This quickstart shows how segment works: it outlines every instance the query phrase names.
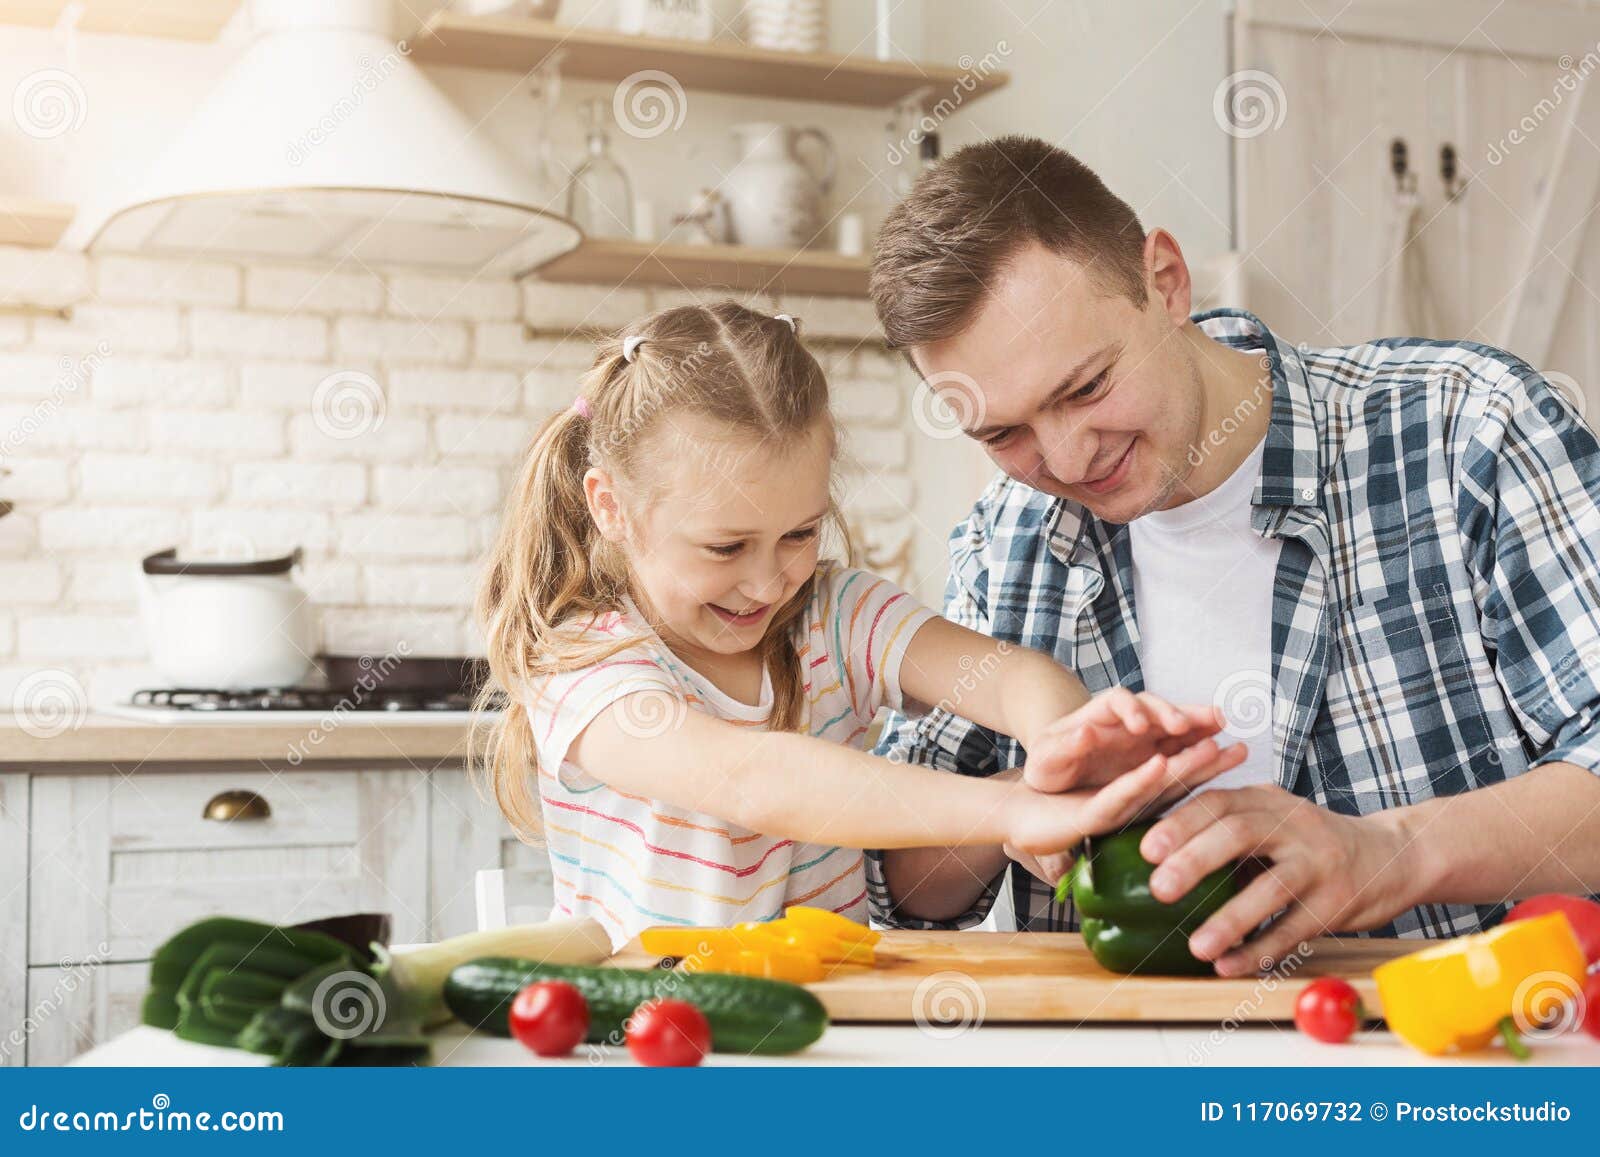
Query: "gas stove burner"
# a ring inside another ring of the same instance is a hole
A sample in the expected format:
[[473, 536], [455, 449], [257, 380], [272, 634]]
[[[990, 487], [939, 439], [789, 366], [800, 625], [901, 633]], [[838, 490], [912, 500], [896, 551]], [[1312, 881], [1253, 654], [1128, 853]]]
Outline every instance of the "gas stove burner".
[[472, 709], [472, 697], [464, 692], [439, 689], [421, 690], [400, 690], [340, 691], [324, 688], [291, 687], [230, 690], [198, 688], [142, 689], [135, 692], [131, 700], [132, 706], [209, 713], [243, 711], [290, 711], [313, 712], [353, 711], [374, 712], [462, 712]]

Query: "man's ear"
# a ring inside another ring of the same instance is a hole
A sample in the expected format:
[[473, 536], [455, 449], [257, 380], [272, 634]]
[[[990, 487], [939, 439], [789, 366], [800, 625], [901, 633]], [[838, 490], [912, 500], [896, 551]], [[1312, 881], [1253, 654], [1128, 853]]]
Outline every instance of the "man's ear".
[[592, 467], [586, 473], [583, 480], [585, 495], [590, 515], [603, 538], [613, 543], [623, 543], [627, 536], [627, 523], [613, 479], [607, 472], [597, 467]]
[[1148, 292], [1176, 326], [1180, 326], [1188, 322], [1191, 309], [1192, 287], [1189, 269], [1176, 240], [1168, 231], [1158, 228], [1150, 231], [1145, 240], [1144, 255]]

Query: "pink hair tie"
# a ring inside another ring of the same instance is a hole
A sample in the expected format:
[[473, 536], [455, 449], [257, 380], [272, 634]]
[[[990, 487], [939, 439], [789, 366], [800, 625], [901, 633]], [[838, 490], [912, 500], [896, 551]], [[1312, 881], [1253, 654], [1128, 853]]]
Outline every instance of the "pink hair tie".
[[586, 397], [578, 396], [572, 404], [572, 409], [576, 411], [580, 416], [586, 420], [592, 419], [592, 413], [590, 405]]

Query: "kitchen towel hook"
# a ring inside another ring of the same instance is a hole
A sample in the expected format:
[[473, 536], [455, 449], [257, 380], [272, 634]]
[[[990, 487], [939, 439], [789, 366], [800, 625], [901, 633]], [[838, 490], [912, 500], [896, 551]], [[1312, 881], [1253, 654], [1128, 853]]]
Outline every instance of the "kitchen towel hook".
[[1416, 187], [1416, 177], [1409, 167], [1409, 150], [1406, 141], [1402, 138], [1396, 137], [1390, 144], [1390, 168], [1395, 180], [1397, 192], [1406, 193], [1413, 192]]
[[1453, 144], [1447, 142], [1441, 145], [1439, 157], [1439, 170], [1447, 200], [1455, 201], [1465, 189], [1468, 183], [1467, 178], [1460, 176], [1459, 155]]

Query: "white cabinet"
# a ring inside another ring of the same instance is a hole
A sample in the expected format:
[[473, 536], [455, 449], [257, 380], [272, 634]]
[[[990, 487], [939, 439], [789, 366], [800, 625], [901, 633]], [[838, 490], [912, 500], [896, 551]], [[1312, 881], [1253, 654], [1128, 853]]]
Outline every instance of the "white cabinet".
[[27, 889], [21, 885], [27, 874], [29, 778], [23, 774], [2, 774], [0, 778], [0, 1067], [20, 1067], [25, 1061], [26, 974], [27, 956], [26, 950]]
[[547, 854], [517, 840], [491, 800], [479, 797], [459, 763], [431, 769], [357, 766], [285, 767], [202, 765], [186, 770], [11, 773], [0, 775], [0, 1066], [58, 1064], [136, 1024], [152, 951], [172, 933], [200, 918], [218, 913], [287, 924], [359, 911], [389, 912], [397, 944], [443, 938], [475, 929], [474, 876], [482, 868], [505, 868], [518, 873], [522, 911], [548, 912], [551, 890]]
[[[144, 960], [166, 937], [203, 916], [225, 914], [289, 923], [356, 911], [392, 912], [396, 941], [416, 940], [427, 936], [427, 776], [415, 770], [298, 770], [278, 772], [256, 769], [117, 774], [50, 774], [33, 778], [29, 964]], [[259, 816], [224, 819], [228, 802], [252, 798]]]
[[141, 1006], [150, 968], [147, 962], [112, 964], [68, 964], [27, 969], [28, 1022], [26, 1026], [28, 1063], [32, 1066], [54, 1066], [67, 1063], [79, 1054], [139, 1024]]
[[431, 829], [432, 845], [430, 864], [434, 940], [446, 938], [476, 929], [474, 882], [476, 872], [483, 869], [506, 869], [518, 873], [519, 885], [526, 884], [516, 899], [517, 905], [548, 913], [553, 896], [548, 854], [542, 847], [531, 847], [520, 842], [493, 802], [479, 794], [464, 768], [439, 768], [432, 773]]

